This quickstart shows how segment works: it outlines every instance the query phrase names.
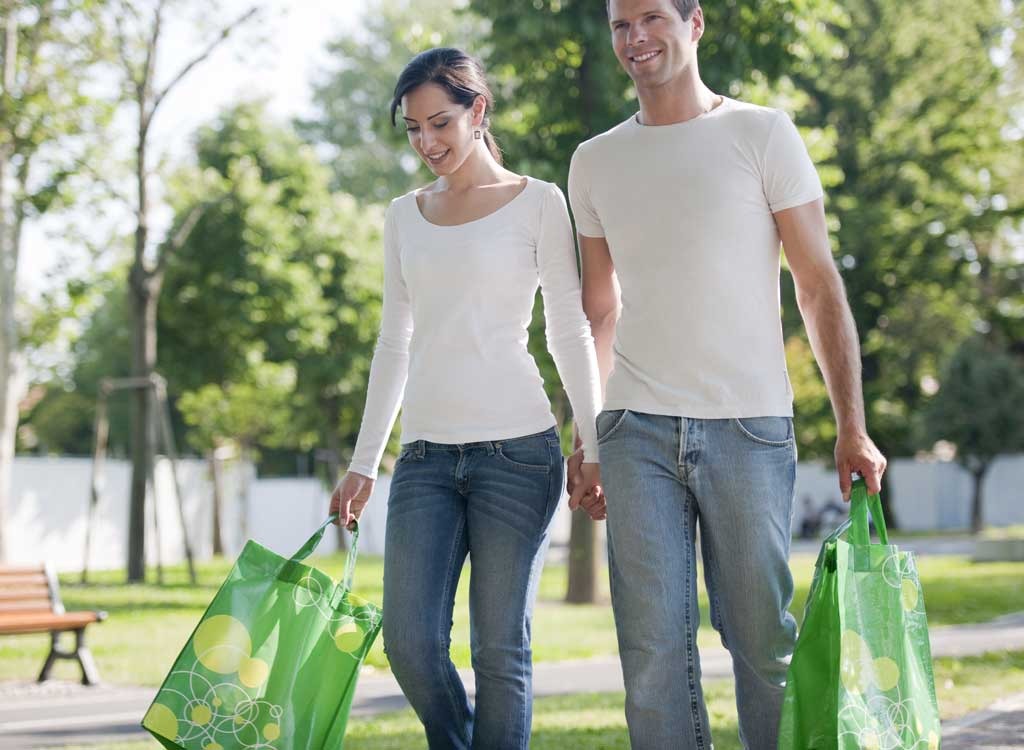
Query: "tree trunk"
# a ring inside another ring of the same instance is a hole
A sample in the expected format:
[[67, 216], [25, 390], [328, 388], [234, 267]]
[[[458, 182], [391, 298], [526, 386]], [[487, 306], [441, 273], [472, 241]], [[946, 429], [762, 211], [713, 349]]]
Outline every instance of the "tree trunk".
[[567, 603], [580, 604], [596, 603], [598, 596], [598, 584], [600, 569], [597, 551], [598, 543], [597, 530], [598, 526], [584, 511], [580, 510], [572, 513], [568, 565], [569, 573], [567, 591], [565, 599]]
[[[152, 435], [153, 409], [149, 389], [141, 386], [132, 391], [131, 452], [132, 472], [130, 488], [128, 566], [127, 578], [129, 582], [142, 582], [145, 575], [145, 525], [146, 479], [149, 467], [148, 457], [153, 454]], [[154, 372], [156, 360], [156, 315], [159, 286], [138, 261], [131, 271], [129, 287], [131, 321], [133, 341], [132, 377], [148, 380]]]
[[223, 498], [222, 477], [220, 460], [217, 454], [217, 444], [208, 454], [208, 460], [210, 468], [212, 489], [212, 551], [214, 556], [222, 556], [224, 551], [222, 531]]
[[239, 444], [240, 470], [239, 495], [241, 543], [245, 544], [249, 538], [251, 502], [250, 491], [251, 487], [249, 471], [252, 453], [248, 445], [243, 442]]
[[[12, 149], [6, 144], [0, 151], [0, 563], [6, 559], [7, 551], [5, 539], [7, 531], [7, 517], [18, 416], [17, 411], [22, 389], [23, 365], [21, 361], [14, 302], [20, 245], [20, 222], [17, 217], [14, 195], [9, 191]], [[6, 17], [3, 32], [5, 36], [1, 80], [5, 94], [10, 94], [15, 83], [17, 40], [17, 23], [10, 5], [5, 2], [2, 6]]]
[[[565, 600], [570, 603], [596, 603], [598, 596], [597, 582], [599, 574], [598, 545], [598, 523], [593, 521], [581, 510], [573, 513], [570, 530], [567, 591]], [[579, 70], [581, 118], [586, 127], [588, 136], [594, 131], [593, 118], [595, 95], [589, 56], [585, 51]]]
[[983, 464], [980, 468], [977, 468], [972, 471], [973, 483], [973, 493], [971, 511], [971, 533], [977, 535], [982, 531], [984, 525], [983, 520], [983, 482], [987, 469], [987, 464]]
[[[327, 452], [326, 457], [327, 483], [330, 493], [336, 488], [340, 478], [340, 452], [341, 448], [340, 433], [340, 405], [338, 396], [333, 396], [323, 400], [322, 409], [327, 424], [326, 435]], [[344, 526], [340, 524], [337, 527], [337, 544], [339, 550], [347, 550], [348, 534]]]

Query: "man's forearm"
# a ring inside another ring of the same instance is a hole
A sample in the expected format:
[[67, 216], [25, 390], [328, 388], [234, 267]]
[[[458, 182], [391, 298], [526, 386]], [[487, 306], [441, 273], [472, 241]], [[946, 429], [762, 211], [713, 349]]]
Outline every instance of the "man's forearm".
[[861, 374], [860, 348], [855, 324], [846, 298], [841, 279], [837, 275], [812, 293], [798, 293], [798, 302], [816, 360], [823, 374], [840, 432], [865, 432], [865, 416]]
[[600, 379], [602, 402], [606, 393], [606, 387], [608, 378], [612, 369], [614, 360], [613, 347], [616, 325], [616, 314], [592, 315], [588, 312], [587, 317], [590, 322], [592, 334], [594, 339]]
[[[613, 347], [616, 319], [614, 315], [595, 315], [585, 309], [590, 325], [595, 344], [601, 390], [602, 403], [605, 397], [607, 381], [613, 364]], [[582, 441], [574, 424], [574, 448], [579, 449], [582, 445]]]

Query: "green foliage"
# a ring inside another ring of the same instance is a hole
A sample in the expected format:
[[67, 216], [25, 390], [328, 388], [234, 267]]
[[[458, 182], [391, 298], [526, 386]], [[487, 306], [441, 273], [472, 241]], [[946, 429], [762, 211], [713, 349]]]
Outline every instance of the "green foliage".
[[[70, 346], [70, 373], [54, 372], [48, 382], [41, 384], [46, 393], [23, 419], [26, 431], [32, 439], [20, 448], [56, 454], [91, 455], [93, 448], [93, 424], [96, 402], [100, 392], [100, 381], [105, 378], [127, 377], [130, 373], [131, 342], [124, 282], [125, 271], [121, 266], [86, 280], [71, 279], [64, 290], [47, 292], [35, 313], [32, 339], [38, 346], [55, 339], [58, 331], [74, 320], [77, 328]], [[108, 404], [108, 417], [110, 422], [109, 451], [113, 456], [124, 456], [128, 451], [130, 415], [127, 393], [113, 395]]]
[[404, 66], [414, 55], [432, 47], [455, 46], [478, 55], [487, 25], [478, 17], [464, 11], [460, 0], [371, 0], [364, 13], [361, 31], [346, 32], [328, 45], [328, 52], [335, 62], [315, 86], [314, 100], [320, 111], [318, 118], [300, 124], [301, 131], [310, 139], [329, 147], [329, 163], [334, 173], [334, 187], [365, 201], [382, 202], [405, 193], [432, 178], [409, 147], [403, 129], [394, 127], [390, 122], [389, 107], [397, 79]]
[[[308, 450], [317, 439], [329, 443], [337, 437], [344, 446], [353, 441], [358, 427], [369, 362], [378, 325], [382, 276], [380, 253], [381, 210], [372, 207], [361, 211], [350, 196], [328, 192], [329, 173], [291, 129], [271, 122], [260, 103], [235, 106], [199, 134], [197, 145], [199, 176], [184, 174], [177, 180], [178, 212], [186, 212], [199, 202], [207, 207], [187, 242], [169, 260], [160, 309], [160, 368], [168, 377], [174, 394], [194, 390], [214, 399], [216, 391], [201, 391], [204, 385], [219, 385], [230, 398], [242, 398], [240, 389], [253, 382], [253, 368], [260, 363], [289, 364], [296, 374], [287, 399], [292, 431], [289, 445], [295, 450]], [[205, 424], [196, 439], [206, 445], [216, 430]], [[283, 437], [261, 444], [282, 447]]]
[[1024, 422], [1020, 418], [1020, 405], [1024, 403], [1024, 362], [977, 335], [965, 341], [954, 354], [944, 371], [938, 392], [929, 402], [924, 413], [924, 428], [928, 441], [946, 440], [957, 446], [957, 461], [973, 472], [981, 473], [998, 454], [1024, 451]]
[[247, 369], [244, 382], [221, 385], [211, 384], [183, 394], [176, 405], [191, 429], [188, 436], [190, 444], [204, 454], [227, 442], [235, 441], [247, 449], [258, 444], [273, 447], [302, 444], [304, 436], [295, 434], [295, 425], [292, 415], [296, 374], [293, 366], [263, 362], [253, 362]]
[[808, 38], [808, 51], [788, 71], [794, 87], [806, 98], [796, 119], [835, 145], [818, 163], [833, 179], [827, 199], [835, 246], [862, 342], [869, 431], [888, 455], [909, 455], [916, 447], [911, 425], [923, 402], [922, 380], [934, 376], [961, 339], [987, 326], [988, 308], [977, 279], [990, 249], [1022, 207], [1011, 186], [1021, 175], [1020, 149], [1006, 142], [1005, 129], [1011, 118], [1011, 104], [1002, 87], [1006, 71], [993, 60], [1007, 20], [999, 0], [986, 0], [971, 7], [970, 22], [957, 29], [955, 43], [951, 43], [949, 20], [963, 10], [954, 0], [853, 0], [820, 24], [828, 33]]

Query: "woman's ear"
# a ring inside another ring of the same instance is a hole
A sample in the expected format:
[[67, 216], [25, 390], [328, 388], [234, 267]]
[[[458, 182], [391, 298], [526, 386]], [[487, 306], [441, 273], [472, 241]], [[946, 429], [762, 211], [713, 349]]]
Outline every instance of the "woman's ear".
[[472, 123], [474, 127], [482, 127], [486, 116], [486, 100], [484, 96], [478, 95], [474, 100], [471, 108], [472, 112]]

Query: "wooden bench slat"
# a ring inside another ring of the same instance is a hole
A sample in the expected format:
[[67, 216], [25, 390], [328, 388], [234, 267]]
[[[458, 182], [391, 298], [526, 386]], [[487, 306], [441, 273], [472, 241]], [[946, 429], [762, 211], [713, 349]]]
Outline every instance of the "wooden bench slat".
[[5, 601], [13, 601], [26, 598], [33, 598], [40, 597], [49, 599], [49, 588], [45, 585], [20, 585], [22, 586], [0, 587], [0, 602]]
[[13, 574], [0, 577], [0, 589], [8, 589], [12, 587], [22, 586], [49, 585], [45, 573], [39, 573], [29, 573]]
[[22, 634], [68, 630], [75, 630], [102, 619], [97, 612], [74, 612], [61, 615], [54, 615], [50, 613], [16, 613], [0, 615], [0, 634]]
[[14, 602], [4, 602], [0, 601], [0, 618], [7, 614], [24, 612], [29, 611], [40, 611], [52, 614], [53, 610], [51, 603], [48, 599], [28, 599]]
[[45, 566], [41, 565], [4, 565], [0, 567], [0, 577], [9, 574], [20, 574], [45, 572]]

